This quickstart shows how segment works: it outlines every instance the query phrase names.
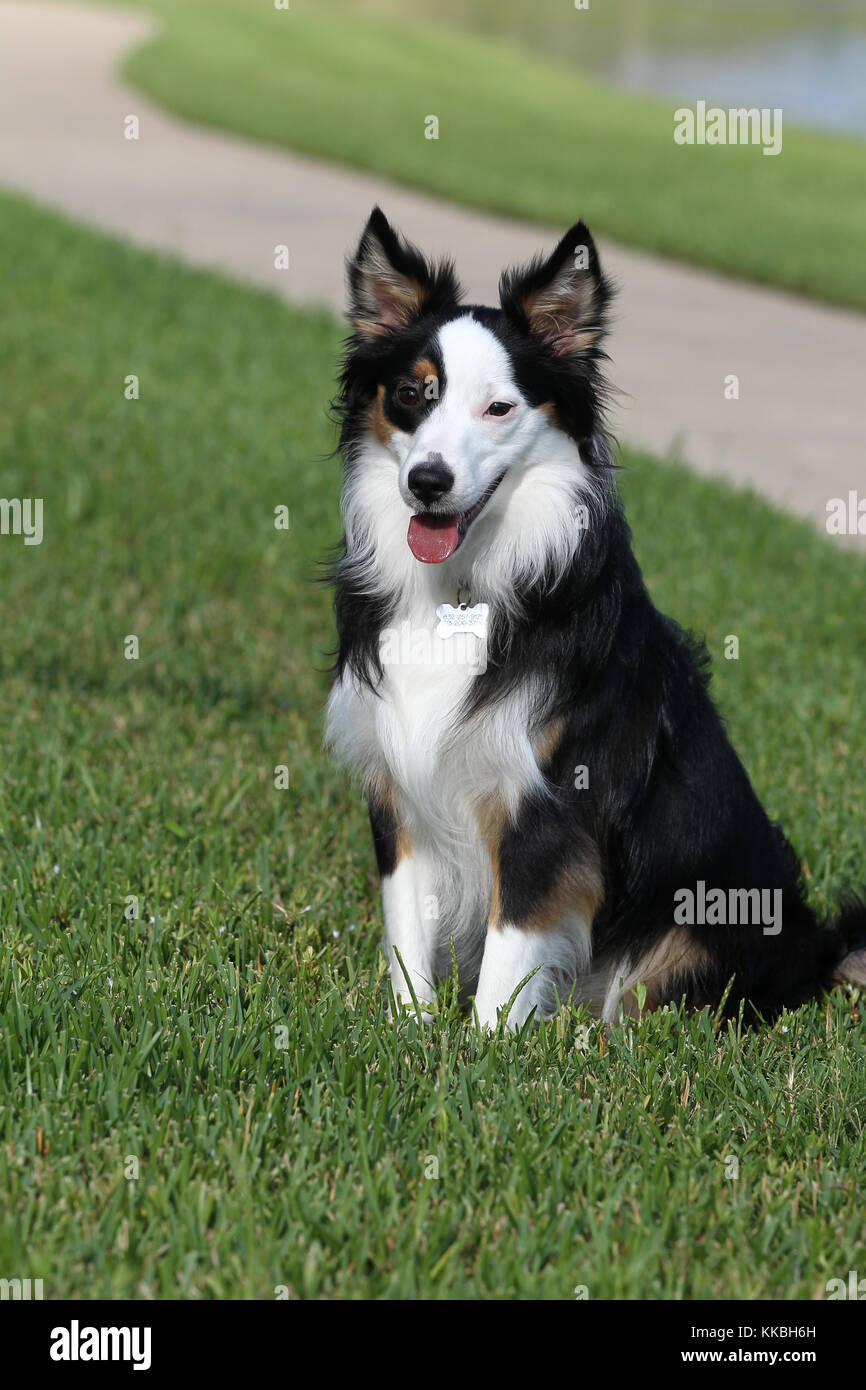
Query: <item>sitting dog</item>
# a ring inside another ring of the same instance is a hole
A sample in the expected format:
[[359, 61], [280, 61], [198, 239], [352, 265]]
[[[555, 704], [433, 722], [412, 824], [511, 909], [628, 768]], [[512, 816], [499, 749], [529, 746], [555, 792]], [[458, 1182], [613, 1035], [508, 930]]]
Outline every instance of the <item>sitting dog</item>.
[[633, 554], [603, 422], [602, 342], [611, 292], [587, 227], [575, 224], [548, 258], [502, 274], [499, 308], [464, 306], [451, 263], [432, 265], [374, 210], [348, 267], [351, 326], [338, 401], [344, 464], [344, 551], [335, 573], [339, 651], [327, 718], [327, 737], [342, 761], [362, 775], [368, 796], [394, 998], [429, 1015], [453, 948], [483, 1027], [548, 1016], [568, 997], [586, 1001], [608, 1022], [638, 1002], [649, 1008], [680, 999], [768, 1020], [842, 978], [866, 986], [866, 904], [856, 899], [834, 922], [819, 923], [804, 898], [795, 853], [761, 806], [708, 693], [704, 648], [652, 605]]

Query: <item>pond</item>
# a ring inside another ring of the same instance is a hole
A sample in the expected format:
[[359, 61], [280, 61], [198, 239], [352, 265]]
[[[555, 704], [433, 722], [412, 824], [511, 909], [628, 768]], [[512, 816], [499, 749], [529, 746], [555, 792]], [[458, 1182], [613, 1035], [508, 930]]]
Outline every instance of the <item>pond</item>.
[[626, 89], [660, 95], [688, 103], [704, 98], [708, 104], [782, 109], [785, 123], [841, 134], [866, 137], [866, 33], [831, 34], [823, 33], [815, 35], [800, 34], [735, 52], [696, 52], [638, 46], [624, 47], [595, 68], [596, 74]]
[[[866, 17], [863, 0], [775, 0], [588, 0], [586, 7], [578, 8], [572, 0], [435, 0], [435, 23], [472, 32], [477, 36], [506, 40], [537, 55], [628, 90], [671, 98], [678, 105], [704, 99], [708, 105], [782, 108], [785, 123], [837, 134], [866, 137]], [[412, 8], [403, 0], [350, 0], [351, 6], [403, 19]]]

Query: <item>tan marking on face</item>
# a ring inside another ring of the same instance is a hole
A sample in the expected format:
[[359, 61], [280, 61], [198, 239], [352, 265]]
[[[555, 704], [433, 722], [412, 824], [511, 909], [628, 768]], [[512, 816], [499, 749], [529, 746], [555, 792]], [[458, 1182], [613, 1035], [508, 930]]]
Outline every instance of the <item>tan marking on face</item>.
[[545, 417], [550, 425], [557, 429], [561, 429], [561, 422], [556, 407], [553, 402], [548, 401], [541, 404], [538, 409]]
[[429, 358], [421, 358], [412, 366], [412, 375], [424, 385], [429, 377], [434, 377], [438, 382], [438, 370], [435, 364]]
[[382, 444], [388, 444], [396, 428], [387, 417], [385, 410], [385, 386], [381, 383], [377, 389], [377, 396], [371, 407], [370, 418], [370, 426], [377, 440]]
[[704, 947], [697, 943], [685, 928], [677, 926], [671, 929], [652, 946], [629, 971], [623, 982], [620, 997], [625, 1012], [631, 1017], [638, 1013], [635, 986], [640, 982], [647, 988], [644, 1011], [654, 1011], [671, 1000], [670, 991], [674, 983], [699, 973], [708, 964], [708, 954]]
[[401, 826], [397, 829], [395, 847], [395, 868], [405, 858], [411, 855], [412, 849], [412, 842], [405, 828]]

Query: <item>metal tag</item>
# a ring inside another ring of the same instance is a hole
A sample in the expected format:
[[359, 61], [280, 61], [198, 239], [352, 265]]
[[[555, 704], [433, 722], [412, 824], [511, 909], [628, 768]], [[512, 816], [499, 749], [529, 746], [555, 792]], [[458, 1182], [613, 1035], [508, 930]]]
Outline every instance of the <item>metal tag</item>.
[[462, 604], [456, 608], [449, 604], [442, 604], [437, 607], [436, 614], [440, 621], [437, 630], [437, 635], [443, 638], [449, 638], [457, 632], [472, 632], [483, 641], [487, 640], [488, 617], [488, 604], [481, 603], [473, 607]]

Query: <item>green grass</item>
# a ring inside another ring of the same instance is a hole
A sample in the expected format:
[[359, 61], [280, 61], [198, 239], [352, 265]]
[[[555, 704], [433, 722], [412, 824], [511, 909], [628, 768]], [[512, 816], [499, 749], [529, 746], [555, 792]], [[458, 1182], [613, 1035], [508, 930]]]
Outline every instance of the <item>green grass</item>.
[[[163, 105], [193, 120], [366, 169], [479, 208], [566, 226], [583, 216], [593, 231], [668, 256], [839, 303], [866, 308], [866, 279], [862, 272], [862, 229], [866, 220], [866, 163], [862, 141], [785, 129], [782, 153], [766, 158], [757, 146], [678, 146], [673, 141], [673, 103], [620, 92], [491, 36], [459, 32], [432, 18], [418, 22], [363, 13], [320, 0], [313, 6], [298, 0], [288, 12], [248, 0], [148, 0], [165, 24], [162, 35], [130, 56], [125, 75]], [[425, 139], [425, 117], [439, 117], [439, 139]]]
[[[615, 4], [590, 3], [585, 11], [576, 12], [573, 0], [500, 0], [436, 0], [436, 22], [462, 27], [483, 37], [507, 37], [554, 60], [586, 67], [626, 52], [649, 48], [714, 51], [738, 50], [749, 44], [767, 44], [802, 35], [834, 36], [866, 27], [866, 15], [859, 0], [826, 0], [819, 8], [810, 0], [704, 0], [616, 0]], [[407, 0], [349, 0], [352, 6], [398, 18], [407, 12]]]
[[[44, 498], [43, 545], [0, 537], [3, 767], [0, 779], [0, 1276], [44, 1278], [46, 1297], [186, 1297], [361, 1296], [570, 1298], [584, 1284], [592, 1297], [812, 1297], [864, 1261], [862, 1199], [866, 1025], [858, 998], [842, 991], [751, 1037], [667, 1010], [607, 1035], [570, 1013], [522, 1038], [478, 1039], [446, 990], [440, 1019], [421, 1034], [411, 1019], [387, 1026], [374, 866], [361, 799], [319, 751], [327, 650], [333, 641], [328, 592], [310, 582], [316, 560], [338, 536], [337, 471], [326, 414], [340, 335], [335, 323], [105, 240], [7, 197], [0, 200], [0, 452], [4, 495]], [[717, 661], [716, 689], [757, 786], [803, 850], [814, 900], [823, 904], [863, 872], [862, 791], [866, 766], [861, 704], [866, 675], [866, 565], [769, 507], [645, 458], [629, 455], [624, 481], [639, 553], [657, 600], [707, 635], [717, 659], [727, 633], [740, 635], [740, 661]], [[274, 531], [273, 508], [290, 506], [292, 530]], [[140, 400], [124, 400], [123, 379], [139, 374]], [[273, 768], [290, 766], [290, 790], [275, 790]], [[128, 634], [140, 637], [140, 660], [123, 657]]]

